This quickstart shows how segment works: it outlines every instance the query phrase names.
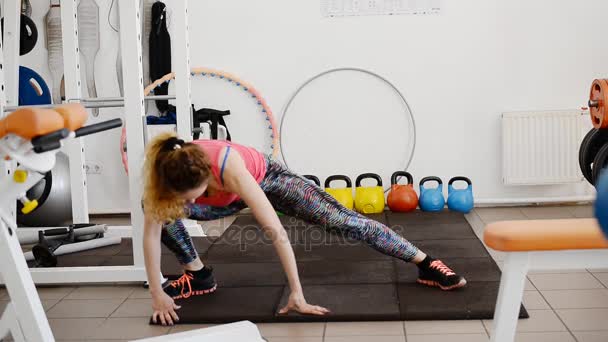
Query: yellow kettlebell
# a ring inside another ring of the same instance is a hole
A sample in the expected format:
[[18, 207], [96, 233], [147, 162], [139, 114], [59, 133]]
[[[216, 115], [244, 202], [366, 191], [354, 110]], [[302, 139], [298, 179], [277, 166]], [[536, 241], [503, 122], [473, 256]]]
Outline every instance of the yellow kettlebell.
[[[365, 173], [358, 176], [356, 180], [355, 201], [355, 208], [359, 213], [366, 214], [370, 214], [383, 213], [385, 206], [384, 190], [382, 186], [382, 180], [379, 175], [372, 173]], [[377, 184], [376, 186], [366, 187], [361, 186], [361, 181], [367, 178], [372, 178], [376, 180]]]
[[[349, 209], [353, 209], [354, 203], [352, 189], [352, 183], [350, 178], [345, 175], [332, 175], [325, 180], [325, 191], [333, 197], [345, 207]], [[340, 188], [331, 188], [330, 183], [336, 180], [342, 180], [346, 182], [346, 187]]]

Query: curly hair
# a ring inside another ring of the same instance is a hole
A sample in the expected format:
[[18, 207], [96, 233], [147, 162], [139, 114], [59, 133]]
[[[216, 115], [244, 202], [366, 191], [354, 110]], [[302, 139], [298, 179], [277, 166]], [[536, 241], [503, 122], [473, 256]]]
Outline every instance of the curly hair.
[[182, 140], [178, 139], [175, 133], [164, 133], [155, 137], [147, 146], [143, 171], [144, 181], [143, 205], [146, 213], [151, 215], [155, 220], [163, 222], [185, 217], [184, 209], [186, 202], [180, 198], [179, 194], [198, 187], [208, 180], [211, 175], [211, 165], [208, 157], [200, 147], [192, 143], [186, 143]]

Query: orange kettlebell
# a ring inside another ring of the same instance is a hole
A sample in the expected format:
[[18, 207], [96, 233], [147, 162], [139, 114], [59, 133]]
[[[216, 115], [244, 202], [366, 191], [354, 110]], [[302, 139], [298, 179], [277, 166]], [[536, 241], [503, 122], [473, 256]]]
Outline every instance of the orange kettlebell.
[[[413, 187], [413, 178], [411, 174], [405, 171], [396, 171], [391, 178], [391, 189], [388, 195], [387, 200], [389, 208], [394, 212], [410, 212], [415, 210], [418, 205], [418, 196]], [[397, 183], [397, 176], [403, 176], [407, 178], [408, 183], [404, 185]]]

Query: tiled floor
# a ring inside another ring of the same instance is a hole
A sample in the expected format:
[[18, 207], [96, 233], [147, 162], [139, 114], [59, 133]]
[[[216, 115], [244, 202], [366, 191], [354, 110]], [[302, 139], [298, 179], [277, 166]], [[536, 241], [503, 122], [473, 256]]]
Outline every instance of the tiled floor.
[[[586, 270], [582, 269], [547, 272], [538, 271], [529, 275], [523, 300], [532, 317], [519, 321], [516, 342], [591, 342], [608, 341], [608, 269], [598, 270]], [[172, 327], [152, 326], [148, 324], [151, 303], [147, 291], [139, 286], [102, 286], [40, 288], [39, 293], [48, 315], [50, 324], [58, 341], [122, 341], [206, 327], [205, 325], [180, 325]], [[267, 340], [273, 342], [289, 341], [294, 342], [354, 342], [363, 341], [386, 342], [432, 342], [436, 341], [465, 342], [489, 342], [489, 333], [492, 328], [491, 321], [470, 320], [459, 321], [373, 322], [259, 324], [258, 328]], [[564, 207], [478, 208], [468, 217], [476, 233], [481, 236], [485, 224], [498, 220], [591, 217], [592, 213], [590, 206], [570, 206]], [[204, 228], [214, 235], [220, 234], [224, 225], [228, 225], [231, 221], [213, 222]], [[500, 266], [504, 257], [501, 253], [491, 252]], [[0, 293], [0, 303], [3, 307], [8, 298], [5, 291]], [[121, 220], [115, 218], [115, 224]]]

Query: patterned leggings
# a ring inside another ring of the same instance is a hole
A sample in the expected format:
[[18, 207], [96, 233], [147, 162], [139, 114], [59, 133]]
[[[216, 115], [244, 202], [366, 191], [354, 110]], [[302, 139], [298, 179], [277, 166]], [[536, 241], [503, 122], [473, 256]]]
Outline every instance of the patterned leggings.
[[[308, 222], [341, 231], [350, 237], [365, 242], [373, 248], [380, 252], [410, 262], [419, 250], [414, 245], [381, 223], [377, 222], [343, 206], [330, 195], [310, 181], [289, 171], [286, 167], [274, 160], [267, 158], [267, 172], [260, 186], [275, 209], [287, 215], [296, 217]], [[181, 219], [163, 226], [161, 241], [174, 252], [180, 263], [186, 264], [195, 260], [198, 255]], [[226, 207], [214, 207], [197, 204], [188, 205], [186, 212], [191, 219], [200, 220], [213, 220], [232, 215], [245, 208], [246, 204], [240, 200]]]

